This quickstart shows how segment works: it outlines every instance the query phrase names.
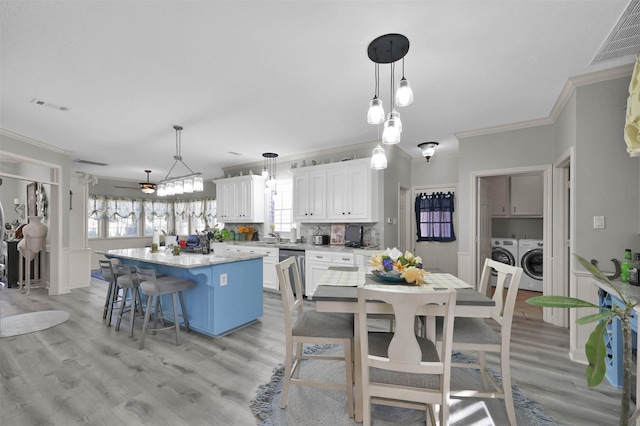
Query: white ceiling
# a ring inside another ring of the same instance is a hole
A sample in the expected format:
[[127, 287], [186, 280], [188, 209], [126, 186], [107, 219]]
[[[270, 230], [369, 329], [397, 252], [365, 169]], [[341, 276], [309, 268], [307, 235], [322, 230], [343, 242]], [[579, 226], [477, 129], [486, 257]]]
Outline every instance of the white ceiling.
[[[0, 2], [0, 127], [72, 152], [72, 158], [107, 163], [106, 168], [72, 163], [73, 169], [98, 175], [145, 181], [144, 168], [152, 169], [151, 181], [159, 181], [169, 172], [175, 152], [174, 124], [183, 125], [182, 155], [187, 165], [207, 178], [220, 176], [220, 168], [262, 160], [261, 153], [271, 151], [286, 157], [373, 141], [378, 137], [377, 126], [366, 124], [366, 108], [374, 93], [374, 66], [365, 53], [370, 40], [393, 31], [407, 36], [411, 44], [404, 68], [414, 91], [415, 103], [399, 110], [404, 126], [400, 148], [413, 157], [421, 156], [417, 144], [424, 141], [440, 141], [437, 153], [456, 152], [459, 147], [454, 133], [547, 117], [568, 78], [634, 62], [633, 55], [594, 66], [590, 63], [628, 5], [628, 0], [584, 1], [92, 1], [19, 1]], [[389, 109], [389, 66], [381, 66], [380, 97]], [[34, 98], [70, 109], [66, 112], [33, 104]], [[187, 173], [183, 168], [171, 176]]]

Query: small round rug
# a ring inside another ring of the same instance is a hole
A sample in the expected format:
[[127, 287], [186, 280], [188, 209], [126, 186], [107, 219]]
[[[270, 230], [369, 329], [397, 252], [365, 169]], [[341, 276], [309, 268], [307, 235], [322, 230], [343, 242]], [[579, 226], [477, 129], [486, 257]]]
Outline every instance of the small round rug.
[[56, 326], [65, 322], [70, 318], [70, 314], [64, 311], [52, 310], [47, 311], [41, 311], [22, 314], [0, 318], [0, 337], [10, 337], [30, 333], [47, 329]]

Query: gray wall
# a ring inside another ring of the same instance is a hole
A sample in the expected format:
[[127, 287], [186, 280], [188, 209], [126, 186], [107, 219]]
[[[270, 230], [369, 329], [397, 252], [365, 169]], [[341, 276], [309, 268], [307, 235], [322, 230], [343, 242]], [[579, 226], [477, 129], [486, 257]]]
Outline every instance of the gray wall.
[[[576, 206], [574, 214], [576, 223], [574, 243], [575, 252], [586, 258], [594, 258], [606, 264], [612, 258], [622, 259], [625, 247], [640, 252], [640, 237], [637, 233], [640, 221], [639, 200], [639, 158], [629, 158], [623, 138], [623, 132], [626, 102], [630, 77], [627, 77], [576, 88], [575, 97], [576, 101], [575, 180], [573, 187]], [[593, 229], [593, 215], [605, 216], [606, 229]]]
[[458, 183], [459, 241], [459, 251], [468, 253], [471, 249], [472, 236], [470, 234], [470, 217], [472, 210], [470, 203], [471, 198], [470, 177], [472, 172], [531, 166], [547, 165], [554, 163], [554, 133], [552, 124], [528, 128], [472, 137], [461, 139], [459, 145], [459, 179]]
[[[379, 219], [380, 226], [383, 227], [382, 235], [383, 239], [382, 244], [385, 247], [397, 247], [399, 243], [398, 233], [399, 189], [401, 185], [407, 188], [411, 189], [411, 159], [394, 146], [384, 146], [388, 163], [387, 169], [383, 170], [383, 190], [380, 199], [383, 205], [383, 211], [382, 215]], [[387, 223], [387, 218], [397, 219], [391, 224]]]
[[440, 155], [436, 152], [428, 163], [424, 158], [418, 159], [413, 159], [411, 165], [411, 181], [413, 186], [424, 185], [435, 185], [457, 183], [459, 179], [459, 156], [456, 154], [450, 154]]

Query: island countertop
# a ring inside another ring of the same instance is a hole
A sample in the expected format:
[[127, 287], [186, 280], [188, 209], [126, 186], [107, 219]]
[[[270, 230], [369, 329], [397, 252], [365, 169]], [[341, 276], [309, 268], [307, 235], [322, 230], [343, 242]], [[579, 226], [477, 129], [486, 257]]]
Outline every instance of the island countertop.
[[157, 253], [152, 253], [150, 248], [129, 248], [125, 249], [100, 250], [95, 253], [101, 254], [107, 257], [114, 257], [134, 260], [181, 268], [192, 268], [229, 263], [260, 258], [265, 256], [259, 253], [235, 253], [222, 256], [211, 254], [185, 253], [175, 256], [167, 249], [161, 248]]

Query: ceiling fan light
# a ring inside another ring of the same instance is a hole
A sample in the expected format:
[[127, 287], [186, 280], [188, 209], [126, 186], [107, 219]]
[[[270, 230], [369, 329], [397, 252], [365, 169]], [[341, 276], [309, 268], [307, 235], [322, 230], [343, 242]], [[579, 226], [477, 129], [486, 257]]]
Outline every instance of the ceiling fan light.
[[387, 160], [385, 152], [383, 148], [378, 144], [376, 148], [374, 148], [372, 152], [371, 163], [371, 169], [378, 170], [387, 169]]
[[183, 186], [184, 193], [192, 193], [193, 191], [193, 179], [191, 178], [185, 178], [183, 183], [184, 187]]
[[410, 83], [404, 77], [400, 80], [396, 94], [395, 101], [396, 105], [400, 107], [408, 106], [408, 105], [412, 104], [413, 100], [413, 92], [411, 88]]
[[383, 134], [382, 135], [382, 142], [385, 144], [396, 144], [400, 142], [401, 138], [400, 132], [395, 119], [390, 117], [387, 121], [385, 121]]
[[146, 194], [151, 194], [155, 192], [156, 190], [156, 185], [151, 183], [141, 183], [141, 191]]
[[166, 191], [166, 187], [165, 184], [159, 184], [157, 190], [157, 196], [159, 197], [163, 197], [167, 195]]
[[196, 192], [201, 192], [204, 190], [203, 179], [201, 176], [197, 176], [193, 178], [193, 191]]
[[440, 144], [437, 142], [422, 142], [424, 143], [418, 144], [418, 146], [422, 152], [423, 157], [429, 162], [429, 160], [434, 154], [435, 152], [435, 148]]
[[370, 101], [367, 116], [367, 120], [369, 124], [379, 124], [384, 121], [385, 115], [383, 105], [381, 100], [374, 96], [374, 98]]

